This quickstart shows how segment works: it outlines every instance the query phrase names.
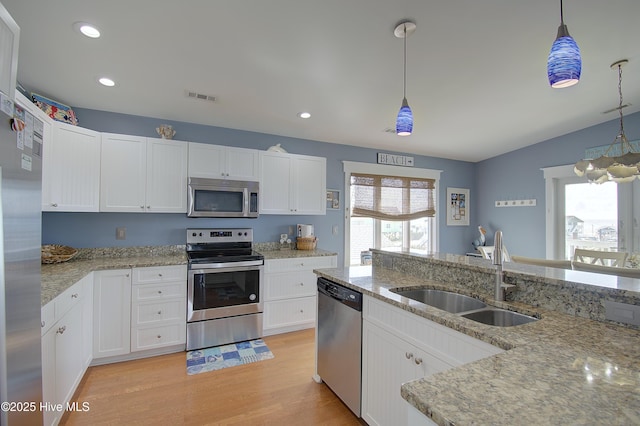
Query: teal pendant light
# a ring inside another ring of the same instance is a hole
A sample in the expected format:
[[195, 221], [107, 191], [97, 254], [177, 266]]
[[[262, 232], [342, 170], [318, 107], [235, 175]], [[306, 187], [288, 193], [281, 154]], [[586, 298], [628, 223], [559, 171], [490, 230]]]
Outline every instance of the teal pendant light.
[[394, 35], [398, 38], [404, 38], [404, 58], [403, 95], [403, 100], [396, 121], [396, 134], [400, 136], [406, 136], [411, 135], [413, 128], [413, 116], [412, 111], [408, 104], [406, 97], [406, 39], [416, 30], [416, 23], [406, 20], [399, 23], [394, 30]]
[[581, 57], [579, 48], [576, 42], [569, 34], [567, 27], [564, 23], [563, 18], [563, 7], [562, 0], [560, 0], [561, 14], [561, 22], [557, 33], [557, 37], [553, 44], [548, 57], [547, 68], [549, 82], [552, 88], [563, 88], [572, 86], [578, 83], [581, 73]]

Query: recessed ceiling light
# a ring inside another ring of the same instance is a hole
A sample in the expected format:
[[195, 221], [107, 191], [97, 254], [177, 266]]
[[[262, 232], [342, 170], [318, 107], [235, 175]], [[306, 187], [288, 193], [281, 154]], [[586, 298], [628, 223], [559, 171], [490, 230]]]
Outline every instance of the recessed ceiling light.
[[297, 114], [299, 118], [306, 119], [310, 118], [311, 116], [312, 115], [308, 112], [301, 112]]
[[99, 83], [103, 85], [108, 87], [112, 87], [115, 86], [115, 82], [109, 78], [103, 77], [98, 79]]
[[75, 30], [90, 38], [99, 38], [100, 36], [100, 31], [94, 26], [90, 24], [83, 22], [77, 22], [73, 24], [73, 26]]

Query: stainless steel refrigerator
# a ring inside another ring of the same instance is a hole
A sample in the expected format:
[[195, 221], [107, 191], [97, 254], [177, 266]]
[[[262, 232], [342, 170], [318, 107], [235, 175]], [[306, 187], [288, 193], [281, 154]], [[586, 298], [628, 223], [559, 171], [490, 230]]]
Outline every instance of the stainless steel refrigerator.
[[41, 195], [42, 139], [38, 132], [40, 122], [27, 115], [23, 120], [28, 126], [20, 134], [12, 129], [6, 105], [7, 97], [3, 95], [4, 106], [0, 114], [0, 400], [2, 406], [0, 413], [0, 424], [8, 426], [43, 424], [41, 409], [42, 391], [40, 314], [41, 308], [41, 271], [40, 267], [41, 227]]

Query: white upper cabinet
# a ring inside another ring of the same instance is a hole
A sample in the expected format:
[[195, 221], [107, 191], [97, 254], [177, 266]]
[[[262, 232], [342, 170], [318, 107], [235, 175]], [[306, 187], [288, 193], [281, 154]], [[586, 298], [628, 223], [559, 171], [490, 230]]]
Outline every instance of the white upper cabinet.
[[326, 158], [264, 151], [260, 154], [261, 172], [261, 214], [314, 215], [326, 215]]
[[189, 152], [188, 173], [189, 177], [223, 179], [253, 181], [258, 181], [260, 177], [259, 168], [259, 151], [257, 150], [189, 142]]
[[111, 212], [145, 212], [146, 162], [146, 138], [126, 135], [103, 133], [103, 142], [101, 154], [101, 162], [102, 172], [100, 188], [100, 211]]
[[[100, 166], [101, 134], [92, 130], [55, 121], [47, 123], [43, 119], [44, 125], [43, 144], [42, 211], [77, 212], [99, 212]], [[50, 135], [47, 135], [48, 129], [52, 130]]]
[[100, 212], [141, 212], [186, 213], [187, 168], [187, 142], [104, 133], [101, 160], [102, 173], [100, 185]]
[[188, 146], [187, 142], [155, 138], [147, 138], [147, 169], [146, 192], [146, 208], [148, 212], [187, 213], [187, 164]]
[[18, 64], [18, 54], [20, 29], [15, 21], [0, 2], [0, 91], [12, 99], [14, 98]]

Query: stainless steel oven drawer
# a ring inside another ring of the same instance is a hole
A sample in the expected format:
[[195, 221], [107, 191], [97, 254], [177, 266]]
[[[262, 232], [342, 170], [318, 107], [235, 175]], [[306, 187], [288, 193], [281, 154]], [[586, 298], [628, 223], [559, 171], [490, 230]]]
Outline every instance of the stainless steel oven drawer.
[[187, 350], [191, 350], [216, 346], [255, 339], [262, 337], [263, 321], [263, 313], [256, 313], [258, 314], [243, 315], [212, 320], [187, 323]]

